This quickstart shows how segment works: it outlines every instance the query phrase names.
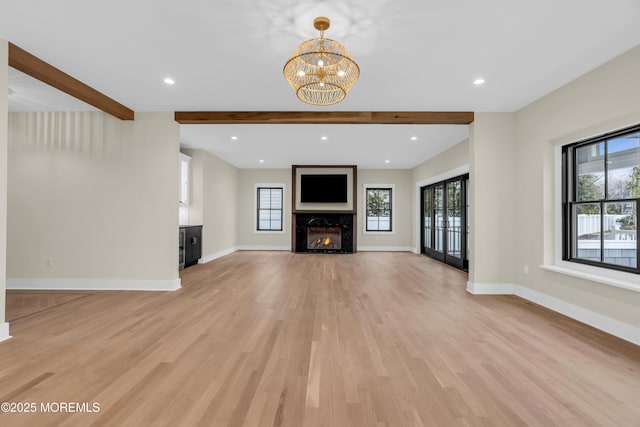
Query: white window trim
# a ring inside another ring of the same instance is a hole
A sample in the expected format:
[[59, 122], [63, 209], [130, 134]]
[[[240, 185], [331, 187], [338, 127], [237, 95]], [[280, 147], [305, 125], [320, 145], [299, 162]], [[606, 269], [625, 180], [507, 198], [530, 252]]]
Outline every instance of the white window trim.
[[[181, 174], [180, 179], [181, 186], [179, 196], [179, 203], [181, 204], [188, 205], [190, 200], [190, 189], [191, 191], [190, 185], [191, 171], [190, 165], [191, 157], [185, 154], [180, 152], [179, 154], [180, 174]], [[185, 161], [187, 165], [187, 193], [185, 198], [182, 198], [183, 194], [182, 189], [182, 165]]]
[[[252, 197], [254, 201], [253, 206], [253, 226], [254, 234], [286, 234], [286, 191], [286, 185], [283, 183], [255, 183]], [[266, 230], [258, 230], [257, 215], [258, 205], [257, 194], [258, 188], [263, 188], [261, 187], [282, 188], [282, 231]]]
[[[189, 211], [191, 187], [191, 166], [190, 164], [192, 157], [181, 152], [179, 154], [180, 187], [179, 192], [178, 199], [179, 225], [185, 225], [189, 224]], [[187, 173], [186, 182], [187, 190], [184, 199], [182, 189], [183, 185], [182, 176], [182, 164], [187, 163]]]
[[562, 219], [562, 145], [556, 145], [554, 148], [554, 251], [553, 264], [549, 265], [539, 265], [542, 269], [562, 274], [633, 291], [640, 292], [640, 275], [594, 266], [580, 264], [563, 260], [562, 255], [563, 230]]
[[[368, 235], [396, 235], [396, 195], [395, 184], [385, 184], [367, 183], [363, 185], [363, 194], [362, 198], [363, 202], [362, 208], [363, 214], [362, 226], [363, 234]], [[367, 231], [367, 190], [375, 188], [391, 189], [391, 231]]]

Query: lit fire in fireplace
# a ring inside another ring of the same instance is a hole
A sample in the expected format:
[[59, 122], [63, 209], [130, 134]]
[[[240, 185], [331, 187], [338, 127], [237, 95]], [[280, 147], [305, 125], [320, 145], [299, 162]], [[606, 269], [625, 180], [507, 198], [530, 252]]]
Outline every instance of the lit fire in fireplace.
[[333, 241], [331, 237], [325, 237], [324, 239], [322, 238], [316, 240], [315, 243], [316, 248], [324, 247], [328, 246], [332, 246]]
[[307, 249], [312, 250], [340, 250], [341, 248], [342, 231], [340, 227], [330, 226], [320, 226], [316, 227], [309, 227], [307, 230]]

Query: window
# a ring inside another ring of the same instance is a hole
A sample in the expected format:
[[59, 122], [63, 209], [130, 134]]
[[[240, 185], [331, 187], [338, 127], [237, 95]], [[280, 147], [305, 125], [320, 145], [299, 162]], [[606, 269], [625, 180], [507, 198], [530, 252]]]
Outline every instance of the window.
[[189, 222], [189, 173], [191, 157], [180, 152], [180, 183], [179, 206], [179, 225], [187, 225]]
[[576, 143], [563, 147], [563, 259], [575, 262], [636, 273], [640, 273], [638, 258], [637, 212], [640, 195], [640, 125]]
[[394, 185], [384, 184], [364, 184], [365, 222], [365, 233], [370, 232], [393, 232], [393, 212], [394, 208], [393, 189]]
[[256, 184], [256, 231], [261, 232], [284, 232], [284, 184]]

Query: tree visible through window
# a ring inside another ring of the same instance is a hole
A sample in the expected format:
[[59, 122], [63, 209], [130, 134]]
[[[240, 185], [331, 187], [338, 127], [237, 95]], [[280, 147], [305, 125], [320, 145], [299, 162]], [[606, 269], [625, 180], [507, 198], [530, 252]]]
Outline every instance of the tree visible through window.
[[279, 187], [257, 187], [257, 231], [283, 231], [283, 188]]
[[392, 231], [392, 188], [366, 188], [366, 231]]
[[637, 227], [637, 209], [640, 196], [640, 125], [631, 128], [567, 146], [563, 148], [564, 173], [564, 259], [572, 261], [639, 273]]

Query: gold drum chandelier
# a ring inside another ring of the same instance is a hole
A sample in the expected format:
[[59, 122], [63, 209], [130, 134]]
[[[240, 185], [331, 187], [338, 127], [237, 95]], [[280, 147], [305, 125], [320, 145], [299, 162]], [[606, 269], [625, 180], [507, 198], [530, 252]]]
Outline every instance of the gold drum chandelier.
[[360, 71], [358, 66], [344, 46], [338, 41], [324, 38], [324, 31], [328, 29], [330, 25], [329, 19], [325, 17], [319, 17], [314, 20], [314, 27], [320, 31], [320, 37], [305, 41], [295, 51], [285, 65], [283, 72], [285, 77], [301, 101], [312, 105], [323, 106], [335, 104], [343, 100], [359, 77]]

